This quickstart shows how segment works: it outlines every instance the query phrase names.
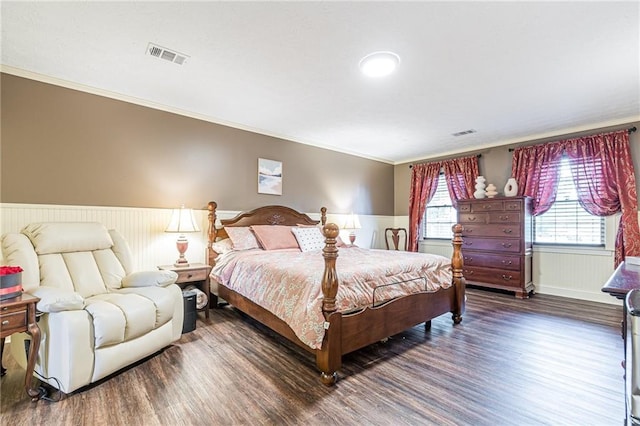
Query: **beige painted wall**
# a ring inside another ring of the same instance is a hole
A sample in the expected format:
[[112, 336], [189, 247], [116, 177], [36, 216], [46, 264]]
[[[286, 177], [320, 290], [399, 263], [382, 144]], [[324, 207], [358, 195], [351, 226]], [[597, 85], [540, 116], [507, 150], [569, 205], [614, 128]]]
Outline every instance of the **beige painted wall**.
[[[388, 164], [237, 129], [3, 73], [1, 77], [1, 140], [0, 201], [4, 203], [170, 208], [182, 205], [203, 210], [209, 200], [215, 200], [223, 210], [244, 210], [267, 204], [283, 204], [307, 212], [314, 212], [324, 205], [333, 213], [354, 213], [374, 215], [393, 215], [394, 167]], [[257, 158], [283, 161], [283, 196], [257, 194]]]
[[[509, 149], [517, 146], [530, 145], [553, 141], [597, 133], [629, 128], [635, 126], [638, 130], [630, 135], [631, 148], [636, 174], [636, 186], [640, 190], [640, 121], [612, 128], [599, 129], [552, 138], [534, 140], [516, 145], [505, 145], [483, 150], [479, 159], [479, 171], [487, 180], [487, 184], [493, 183], [501, 194], [508, 178], [511, 174], [512, 154]], [[411, 174], [408, 162], [394, 166], [394, 199], [395, 207], [394, 212], [395, 216], [407, 216]], [[475, 151], [458, 155], [460, 157], [479, 152]], [[425, 159], [414, 163], [427, 162], [436, 160]]]

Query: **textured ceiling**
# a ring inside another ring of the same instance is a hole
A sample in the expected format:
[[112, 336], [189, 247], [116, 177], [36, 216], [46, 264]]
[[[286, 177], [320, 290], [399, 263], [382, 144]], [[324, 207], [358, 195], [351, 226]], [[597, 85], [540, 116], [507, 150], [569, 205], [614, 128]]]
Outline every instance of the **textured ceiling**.
[[[640, 120], [640, 3], [634, 2], [116, 2], [2, 2], [2, 71], [104, 94], [232, 126], [393, 163], [450, 154], [536, 138]], [[359, 74], [358, 63], [363, 56], [375, 50], [392, 50], [402, 58], [396, 74], [382, 79], [370, 79]], [[180, 66], [145, 54], [149, 41], [190, 56], [185, 65]], [[472, 129], [478, 132], [454, 138], [452, 133]]]

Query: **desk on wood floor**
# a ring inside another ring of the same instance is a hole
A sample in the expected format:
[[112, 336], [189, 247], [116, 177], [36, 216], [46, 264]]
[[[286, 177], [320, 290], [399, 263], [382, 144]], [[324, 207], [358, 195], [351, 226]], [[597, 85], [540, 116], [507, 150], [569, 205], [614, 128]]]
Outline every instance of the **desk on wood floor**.
[[[633, 316], [629, 319], [626, 300], [628, 293], [635, 289], [640, 289], [640, 265], [629, 264], [622, 262], [611, 276], [602, 289], [602, 291], [610, 294], [610, 295], [623, 300], [623, 317], [621, 323], [622, 338], [624, 339], [624, 360], [622, 365], [625, 370], [625, 407], [626, 415], [624, 424], [635, 425], [637, 420], [637, 403], [633, 403], [639, 397], [633, 393], [638, 387], [637, 379], [638, 359], [633, 359], [633, 335], [638, 332], [628, 333], [628, 321], [634, 321], [637, 316], [634, 306], [638, 307], [638, 293], [634, 292], [629, 298], [630, 309]], [[631, 322], [632, 329], [638, 326], [634, 327], [633, 322]], [[634, 417], [634, 407], [636, 407], [636, 412]]]
[[626, 320], [627, 314], [624, 299], [629, 292], [634, 289], [640, 289], [640, 265], [627, 264], [624, 260], [616, 269], [614, 273], [610, 277], [601, 290], [606, 293], [623, 301], [623, 316], [621, 324], [622, 325], [621, 330], [623, 340], [626, 334]]
[[640, 289], [640, 265], [627, 264], [624, 260], [616, 269], [605, 284], [601, 290], [606, 293], [623, 301], [623, 317], [621, 323], [621, 333], [623, 340], [626, 335], [626, 327], [627, 313], [624, 299], [629, 292], [634, 289]]

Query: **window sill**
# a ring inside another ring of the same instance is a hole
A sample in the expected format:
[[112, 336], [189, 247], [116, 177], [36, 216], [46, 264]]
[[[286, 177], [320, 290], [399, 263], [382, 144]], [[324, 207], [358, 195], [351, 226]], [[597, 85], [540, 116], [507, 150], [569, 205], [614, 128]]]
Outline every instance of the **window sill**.
[[547, 253], [570, 254], [580, 255], [603, 256], [612, 256], [614, 251], [603, 247], [583, 247], [555, 245], [547, 245], [537, 244], [533, 246], [533, 253]]
[[419, 241], [419, 246], [425, 245], [436, 246], [451, 246], [451, 239], [424, 239]]

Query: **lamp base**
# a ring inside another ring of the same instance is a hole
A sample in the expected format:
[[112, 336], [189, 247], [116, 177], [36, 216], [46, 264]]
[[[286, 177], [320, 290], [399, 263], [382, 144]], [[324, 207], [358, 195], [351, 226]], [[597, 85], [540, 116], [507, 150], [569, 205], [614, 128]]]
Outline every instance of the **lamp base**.
[[349, 234], [349, 238], [351, 245], [354, 245], [356, 238], [356, 236], [354, 232], [352, 232]]
[[180, 235], [176, 243], [177, 248], [179, 252], [179, 257], [174, 264], [175, 267], [188, 267], [189, 263], [185, 257], [185, 253], [188, 247], [188, 241], [184, 235]]

